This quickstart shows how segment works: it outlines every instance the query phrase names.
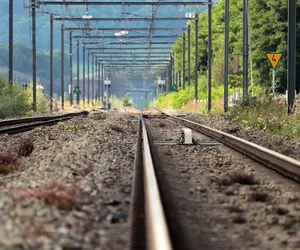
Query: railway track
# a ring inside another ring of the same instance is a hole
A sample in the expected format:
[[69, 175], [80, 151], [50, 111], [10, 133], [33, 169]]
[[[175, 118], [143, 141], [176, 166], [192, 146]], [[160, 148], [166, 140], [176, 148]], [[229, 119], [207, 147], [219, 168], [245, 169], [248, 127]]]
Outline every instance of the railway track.
[[[170, 194], [166, 189], [172, 189], [171, 182], [165, 173], [152, 139], [151, 134], [143, 116], [141, 115], [139, 124], [138, 141], [136, 150], [132, 200], [132, 206], [130, 214], [131, 235], [130, 240], [130, 249], [198, 249], [199, 240], [190, 240], [188, 233], [185, 233], [184, 225], [189, 223], [181, 223], [178, 217], [178, 212]], [[242, 139], [183, 118], [161, 113], [156, 119], [169, 119], [173, 121], [216, 140], [220, 142], [281, 174], [295, 181], [300, 182], [300, 163], [296, 160]], [[202, 249], [218, 249], [211, 246], [207, 246]], [[150, 119], [156, 117], [149, 114], [145, 116]]]
[[[300, 162], [292, 158], [279, 153], [243, 139], [215, 129], [206, 126], [189, 120], [184, 118], [175, 116], [159, 111], [161, 116], [162, 114], [167, 118], [174, 121], [179, 123], [193, 130], [205, 135], [218, 141], [253, 159], [258, 162], [288, 178], [292, 179], [300, 183]], [[154, 110], [158, 111], [157, 109]]]
[[60, 122], [66, 121], [78, 116], [88, 115], [88, 111], [81, 111], [83, 112], [78, 112], [70, 113], [58, 116], [37, 117], [20, 119], [8, 120], [0, 122], [0, 134], [10, 134], [8, 135], [15, 134], [25, 132], [33, 129], [40, 126], [49, 126], [54, 125]]

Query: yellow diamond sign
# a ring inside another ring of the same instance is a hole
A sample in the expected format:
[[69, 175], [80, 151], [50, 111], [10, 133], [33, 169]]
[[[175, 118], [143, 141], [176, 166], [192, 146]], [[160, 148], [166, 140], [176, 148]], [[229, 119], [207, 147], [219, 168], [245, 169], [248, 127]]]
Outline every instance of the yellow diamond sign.
[[270, 53], [268, 54], [267, 55], [267, 56], [274, 69], [277, 67], [278, 63], [280, 60], [282, 56], [282, 53]]

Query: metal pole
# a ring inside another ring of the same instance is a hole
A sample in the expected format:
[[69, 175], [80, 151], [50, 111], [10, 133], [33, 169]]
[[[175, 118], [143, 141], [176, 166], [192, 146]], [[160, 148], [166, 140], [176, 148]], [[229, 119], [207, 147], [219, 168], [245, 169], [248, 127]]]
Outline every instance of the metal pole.
[[13, 84], [13, 0], [9, 0], [9, 83]]
[[102, 74], [101, 75], [102, 79], [101, 84], [102, 84], [101, 91], [101, 101], [103, 105], [104, 99], [104, 66], [102, 63]]
[[225, 43], [224, 68], [224, 112], [227, 112], [228, 110], [228, 62], [229, 44], [229, 0], [225, 0]]
[[273, 97], [275, 97], [275, 75], [276, 73], [274, 68], [272, 71], [272, 89]]
[[33, 79], [33, 111], [36, 111], [36, 15], [35, 4], [35, 0], [31, 0], [32, 6], [32, 61]]
[[175, 82], [175, 57], [173, 53], [172, 58], [172, 81]]
[[96, 79], [95, 90], [95, 104], [97, 104], [98, 94], [98, 88], [97, 90], [98, 84], [97, 86], [98, 78], [98, 61], [99, 60], [95, 59], [95, 79], [96, 77], [95, 81]]
[[53, 14], [51, 14], [50, 17], [50, 110], [53, 111]]
[[210, 112], [212, 105], [211, 95], [212, 95], [212, 55], [212, 0], [208, 0], [209, 4], [208, 5], [208, 112]]
[[247, 98], [248, 96], [248, 46], [249, 48], [248, 41], [248, 21], [247, 14], [248, 10], [247, 5], [248, 7], [247, 1], [249, 0], [243, 0], [243, 42], [243, 98]]
[[196, 14], [195, 21], [195, 101], [199, 100], [198, 99], [198, 14]]
[[185, 77], [186, 79], [185, 72], [185, 52], [186, 48], [185, 43], [186, 40], [185, 33], [183, 35], [183, 60], [182, 64], [183, 78], [183, 89], [185, 89], [185, 79], [186, 81]]
[[92, 105], [94, 105], [94, 56], [92, 56]]
[[[79, 75], [80, 70], [79, 65], [79, 55], [80, 57], [79, 52], [79, 40], [77, 40], [77, 90], [79, 89], [79, 81], [80, 73]], [[79, 95], [78, 90], [77, 93], [77, 105], [79, 105]]]
[[85, 52], [85, 46], [83, 46], [83, 87], [82, 91], [83, 95], [82, 96], [83, 100], [83, 104], [85, 104], [85, 61], [86, 57]]
[[172, 84], [172, 56], [170, 61], [169, 68], [169, 72], [168, 70], [169, 74], [168, 72], [169, 80], [168, 85], [169, 85], [167, 89], [167, 92], [170, 92]]
[[101, 65], [99, 60], [98, 69], [98, 104], [100, 104], [101, 98], [100, 99], [101, 95], [101, 77], [100, 75], [101, 71], [101, 67], [100, 67]]
[[61, 105], [62, 111], [64, 108], [64, 26], [65, 25], [61, 24]]
[[69, 85], [70, 104], [72, 107], [73, 103], [73, 78], [72, 80], [73, 73], [72, 69], [73, 65], [73, 56], [72, 52], [73, 54], [72, 47], [73, 47], [72, 44], [72, 31], [70, 31], [69, 34], [69, 41], [70, 45], [68, 46], [70, 46], [69, 51], [70, 49], [69, 62], [70, 60], [69, 65], [69, 76], [70, 80], [69, 78], [70, 84], [69, 82], [70, 86]]
[[181, 71], [178, 72], [179, 76], [178, 74], [179, 87], [182, 87], [181, 75]]
[[168, 80], [169, 82], [168, 77], [168, 65], [165, 70], [165, 83], [164, 90], [165, 94], [167, 92]]
[[88, 53], [86, 54], [88, 54], [87, 69], [87, 76], [88, 74], [87, 83], [88, 83], [87, 90], [87, 97], [88, 107], [90, 103], [90, 53], [88, 49]]
[[288, 5], [288, 80], [288, 87], [287, 85], [288, 93], [288, 113], [289, 115], [293, 114], [294, 110], [295, 102], [296, 77], [296, 0], [289, 0]]
[[191, 49], [191, 38], [190, 33], [191, 29], [189, 24], [188, 27], [188, 86], [192, 85], [191, 84], [190, 80], [191, 82], [191, 53], [190, 55]]

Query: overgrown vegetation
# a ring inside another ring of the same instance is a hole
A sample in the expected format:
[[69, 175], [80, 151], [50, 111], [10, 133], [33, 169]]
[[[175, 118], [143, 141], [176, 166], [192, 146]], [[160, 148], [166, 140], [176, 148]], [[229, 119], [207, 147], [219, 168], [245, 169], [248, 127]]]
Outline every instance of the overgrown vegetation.
[[230, 111], [228, 115], [231, 120], [235, 122], [241, 123], [246, 126], [246, 131], [251, 127], [253, 127], [271, 134], [275, 134], [300, 137], [300, 113], [298, 109], [293, 116], [287, 116], [287, 106], [285, 101], [280, 100], [276, 101], [266, 98], [258, 99], [258, 100], [255, 102], [248, 102], [246, 106], [242, 101], [236, 104]]
[[[22, 86], [17, 83], [10, 84], [5, 76], [0, 75], [0, 120], [9, 117], [14, 117], [26, 115], [30, 111], [32, 107], [32, 83], [26, 89]], [[47, 99], [40, 89], [37, 89], [37, 112], [43, 112], [49, 109], [48, 105], [48, 101]]]

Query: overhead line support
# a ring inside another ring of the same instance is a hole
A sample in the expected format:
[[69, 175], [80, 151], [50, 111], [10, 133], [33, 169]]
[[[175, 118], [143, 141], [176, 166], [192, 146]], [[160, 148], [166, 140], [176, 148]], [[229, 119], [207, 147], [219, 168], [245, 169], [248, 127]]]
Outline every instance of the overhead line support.
[[59, 2], [55, 1], [37, 1], [38, 6], [43, 5], [78, 5], [83, 5], [81, 6], [92, 5], [113, 6], [118, 5], [135, 6], [139, 5], [140, 6], [171, 6], [182, 6], [195, 5], [193, 6], [202, 5], [206, 5], [210, 4], [209, 2], [205, 1], [196, 1], [198, 2], [192, 1], [182, 2], [182, 1], [162, 2], [161, 1], [155, 2], [146, 2], [142, 1], [138, 2], [123, 1], [115, 2], [109, 1], [107, 2], [89, 1], [76, 2], [72, 1], [63, 1]]

